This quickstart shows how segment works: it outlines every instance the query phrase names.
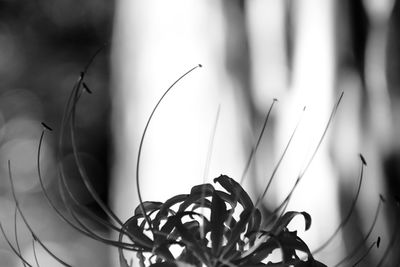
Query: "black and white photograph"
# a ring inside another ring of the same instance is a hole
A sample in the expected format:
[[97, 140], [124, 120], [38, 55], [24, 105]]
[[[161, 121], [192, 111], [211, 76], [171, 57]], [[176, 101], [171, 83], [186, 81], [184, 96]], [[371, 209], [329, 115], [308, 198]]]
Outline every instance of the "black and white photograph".
[[80, 0], [0, 0], [0, 267], [323, 267], [400, 267], [400, 232], [400, 0]]

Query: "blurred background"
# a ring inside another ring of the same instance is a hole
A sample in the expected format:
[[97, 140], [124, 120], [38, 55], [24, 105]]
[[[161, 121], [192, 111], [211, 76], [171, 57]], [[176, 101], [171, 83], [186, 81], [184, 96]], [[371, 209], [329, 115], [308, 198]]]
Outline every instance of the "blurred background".
[[[48, 189], [52, 192], [51, 196], [57, 204], [61, 204], [57, 183], [58, 175], [57, 164], [61, 161], [69, 166], [67, 174], [71, 182], [71, 186], [82, 203], [96, 210], [93, 200], [88, 197], [77, 174], [70, 148], [66, 148], [64, 155], [59, 155], [57, 151], [57, 141], [64, 107], [73, 86], [92, 54], [104, 43], [111, 40], [114, 9], [114, 1], [6, 1], [0, 0], [0, 163], [0, 220], [9, 237], [13, 239], [14, 206], [8, 177], [7, 160], [11, 160], [12, 170], [16, 188], [21, 207], [38, 236], [58, 255], [74, 266], [107, 266], [107, 254], [104, 246], [83, 237], [59, 219], [46, 203], [40, 190], [36, 167], [36, 160], [42, 121], [55, 130], [45, 136], [41, 161], [41, 169]], [[110, 137], [109, 123], [110, 111], [109, 91], [110, 71], [110, 58], [109, 49], [97, 57], [88, 74], [87, 80], [88, 86], [95, 88], [93, 95], [89, 98], [82, 99], [82, 105], [79, 109], [79, 121], [77, 125], [79, 149], [95, 180], [97, 188], [103, 199], [107, 201], [108, 195], [107, 185], [109, 181]], [[31, 238], [19, 217], [18, 224], [21, 249], [26, 258], [33, 262]], [[0, 266], [20, 266], [21, 262], [10, 251], [4, 239], [0, 238]], [[43, 266], [58, 266], [38, 247], [39, 263]]]
[[[197, 183], [208, 182], [222, 173], [244, 182], [244, 187], [256, 198], [266, 184], [296, 124], [300, 125], [264, 202], [266, 213], [276, 207], [288, 193], [300, 173], [307, 171], [288, 208], [311, 213], [313, 221], [311, 230], [299, 233], [313, 250], [329, 238], [347, 212], [357, 187], [360, 164], [359, 153], [363, 154], [368, 164], [365, 174], [359, 201], [347, 227], [337, 235], [333, 242], [315, 257], [330, 266], [334, 265], [362, 239], [371, 224], [381, 193], [389, 200], [398, 194], [400, 166], [399, 114], [399, 50], [400, 2], [395, 0], [365, 0], [343, 1], [326, 0], [178, 1], [77, 1], [67, 0], [45, 1], [0, 1], [0, 220], [10, 238], [14, 236], [14, 207], [8, 177], [7, 160], [11, 160], [12, 171], [21, 207], [37, 235], [58, 255], [73, 266], [111, 266], [116, 252], [81, 235], [59, 220], [45, 202], [37, 180], [36, 155], [43, 121], [55, 130], [46, 134], [41, 159], [41, 169], [52, 198], [63, 211], [57, 188], [57, 164], [64, 163], [72, 191], [82, 203], [104, 218], [103, 212], [83, 188], [69, 146], [60, 155], [57, 146], [63, 109], [69, 94], [80, 73], [95, 51], [105, 43], [106, 47], [95, 59], [84, 79], [94, 94], [82, 96], [77, 112], [77, 141], [80, 154], [102, 199], [109, 204], [122, 220], [129, 218], [138, 203], [135, 182], [136, 163], [139, 141], [148, 116], [162, 93], [183, 73], [199, 63], [204, 65], [178, 84], [162, 104], [150, 126], [144, 143], [140, 172], [142, 198], [162, 201], [173, 195], [186, 192]], [[351, 262], [355, 262], [378, 236], [382, 236], [381, 249], [372, 251], [363, 266], [374, 266], [385, 256], [384, 266], [396, 266], [399, 260], [396, 253], [384, 253], [388, 246], [398, 246], [396, 211], [389, 201], [364, 249]], [[274, 98], [278, 99], [259, 150], [245, 178], [243, 172], [248, 156], [258, 137], [264, 118]], [[330, 129], [312, 163], [307, 167], [341, 91], [344, 96]], [[18, 230], [22, 254], [33, 263], [31, 237], [19, 218]], [[22, 265], [0, 237], [0, 266]], [[58, 266], [44, 251], [38, 247], [39, 261], [42, 266]], [[93, 223], [92, 228], [107, 235], [108, 231]], [[213, 128], [219, 106], [220, 110], [215, 134]], [[301, 230], [304, 224], [300, 221], [292, 226]], [[213, 135], [214, 145], [209, 145]]]

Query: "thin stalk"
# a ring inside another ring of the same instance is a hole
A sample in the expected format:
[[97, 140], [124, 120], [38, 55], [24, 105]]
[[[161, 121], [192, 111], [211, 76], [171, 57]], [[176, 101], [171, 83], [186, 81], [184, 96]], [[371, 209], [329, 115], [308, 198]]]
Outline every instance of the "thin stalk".
[[140, 162], [142, 150], [143, 145], [145, 136], [147, 132], [147, 130], [155, 112], [160, 104], [164, 98], [173, 87], [182, 79], [194, 70], [198, 68], [203, 66], [199, 64], [199, 65], [196, 66], [192, 68], [177, 79], [164, 93], [158, 101], [154, 108], [153, 109], [147, 121], [140, 141], [136, 165], [136, 184], [138, 197], [140, 204], [140, 208], [146, 221], [146, 222], [149, 226], [149, 228], [153, 235], [154, 237], [154, 232], [152, 224], [150, 219], [146, 213], [145, 210], [140, 190]]
[[385, 250], [380, 260], [376, 266], [376, 267], [380, 267], [388, 258], [389, 253], [393, 251], [394, 246], [396, 242], [399, 238], [400, 229], [399, 225], [400, 221], [400, 210], [397, 206], [396, 217], [395, 222], [393, 226], [394, 229], [391, 235], [388, 245]]
[[103, 202], [91, 183], [81, 159], [78, 153], [75, 132], [76, 132], [75, 128], [76, 108], [77, 101], [78, 103], [79, 96], [78, 92], [80, 92], [78, 89], [76, 92], [75, 99], [72, 103], [73, 107], [71, 111], [70, 128], [70, 133], [73, 153], [78, 170], [83, 182], [84, 182], [85, 186], [88, 190], [90, 194], [96, 202], [106, 214], [121, 226], [122, 226], [122, 222], [111, 209], [107, 207], [107, 205]]
[[[100, 238], [92, 232], [88, 232], [82, 229], [66, 218], [66, 216], [62, 213], [59, 210], [51, 199], [44, 185], [44, 183], [41, 172], [40, 163], [40, 159], [42, 144], [44, 136], [45, 131], [42, 131], [39, 142], [37, 156], [37, 171], [40, 185], [42, 193], [44, 196], [47, 202], [52, 209], [57, 215], [60, 219], [69, 225], [74, 229], [80, 233], [90, 238], [103, 243], [114, 245], [114, 246], [123, 245], [125, 246], [127, 244], [120, 244], [119, 242], [102, 238]], [[45, 128], [46, 128], [51, 130], [52, 129], [43, 123], [41, 124], [45, 126]], [[68, 205], [64, 202], [65, 206], [67, 206]], [[64, 193], [60, 191], [61, 195]], [[59, 184], [61, 184], [61, 181], [59, 181]], [[105, 224], [108, 226], [111, 224]]]
[[344, 93], [345, 92], [342, 92], [339, 97], [339, 98], [334, 107], [332, 111], [326, 126], [322, 135], [312, 155], [302, 172], [301, 171], [298, 177], [302, 178], [309, 167], [313, 160], [321, 145], [323, 140], [324, 140], [330, 125], [331, 124], [336, 113], [340, 103], [343, 97]]
[[48, 254], [54, 258], [57, 261], [64, 266], [69, 267], [73, 267], [64, 261], [58, 257], [50, 250], [47, 247], [37, 236], [29, 224], [19, 205], [18, 199], [17, 199], [13, 182], [11, 169], [10, 160], [8, 160], [8, 164], [9, 178], [11, 186], [13, 198], [19, 213], [29, 231], [34, 239], [46, 250]]
[[274, 97], [272, 104], [271, 104], [264, 121], [260, 134], [259, 134], [257, 142], [254, 148], [252, 149], [247, 162], [243, 171], [240, 181], [240, 185], [242, 185], [246, 176], [247, 176], [248, 171], [256, 153], [257, 152], [263, 136], [267, 125], [267, 123], [269, 120], [270, 115], [274, 105], [278, 100], [275, 98]]
[[[220, 114], [221, 105], [218, 105], [218, 107], [213, 127], [209, 142], [209, 144], [207, 154], [206, 162], [203, 179], [203, 184], [205, 184], [209, 174], [210, 166], [214, 145], [214, 141], [216, 133], [218, 123]], [[202, 213], [204, 209], [205, 195], [205, 190], [202, 191], [201, 200], [201, 205]], [[204, 229], [204, 224], [200, 224], [200, 235], [201, 239], [204, 239], [204, 234], [205, 236]]]
[[363, 174], [364, 168], [366, 164], [364, 157], [360, 154], [361, 164], [360, 176], [356, 194], [352, 202], [349, 210], [347, 214], [343, 220], [341, 222], [336, 229], [328, 239], [321, 245], [318, 248], [313, 251], [313, 255], [317, 254], [318, 253], [324, 249], [325, 247], [329, 245], [329, 244], [339, 232], [347, 223], [352, 215], [355, 208], [356, 203], [358, 199], [361, 188], [363, 178]]
[[36, 240], [32, 239], [32, 247], [34, 256], [35, 262], [37, 266], [38, 267], [40, 267], [40, 265], [37, 257], [35, 245], [35, 241]]
[[0, 230], [2, 233], [2, 234], [8, 245], [17, 257], [23, 262], [30, 267], [32, 267], [32, 265], [27, 262], [14, 246], [12, 244], [10, 240], [6, 234], [3, 227], [1, 223], [0, 224]]
[[[259, 204], [265, 197], [269, 188], [282, 161], [290, 145], [300, 124], [302, 118], [301, 116], [295, 127], [287, 143], [285, 148], [278, 161], [274, 168], [274, 169], [264, 190], [261, 196], [259, 196], [256, 202], [255, 206], [256, 208]], [[305, 110], [305, 106], [303, 109], [303, 113]]]
[[[239, 184], [242, 185], [246, 176], [250, 166], [261, 142], [263, 136], [271, 113], [274, 105], [277, 100], [278, 99], [274, 98], [267, 113], [265, 117], [264, 122], [259, 135], [258, 138], [257, 142], [254, 148], [252, 149], [247, 162], [241, 178]], [[232, 212], [228, 213], [228, 217], [226, 220], [226, 225], [230, 225], [231, 222], [233, 218], [234, 211], [232, 208]], [[239, 189], [236, 189], [234, 201], [235, 203], [238, 201], [239, 197]], [[249, 216], [252, 216], [255, 211], [256, 207], [252, 207], [254, 208]]]
[[[65, 129], [68, 123], [67, 122], [71, 120], [71, 116], [74, 115], [74, 110], [76, 107], [76, 103], [82, 93], [81, 86], [88, 92], [91, 93], [87, 86], [83, 85], [83, 80], [89, 68], [98, 54], [102, 51], [107, 44], [102, 45], [94, 54], [89, 61], [85, 66], [83, 71], [80, 73], [79, 77], [72, 90], [68, 98], [63, 114], [61, 125], [60, 133], [60, 137], [58, 143], [59, 151], [61, 155], [64, 147], [64, 135]], [[112, 212], [109, 211], [105, 206], [98, 203], [101, 208], [105, 208], [104, 212], [112, 219], [117, 219], [116, 221], [121, 227], [122, 223], [116, 216], [112, 216]], [[60, 174], [60, 178], [65, 181], [64, 172], [65, 174], [64, 166], [60, 158], [60, 163], [58, 169]]]
[[364, 237], [354, 248], [350, 253], [348, 253], [346, 257], [345, 257], [334, 266], [335, 267], [337, 267], [345, 263], [354, 257], [363, 246], [370, 236], [372, 232], [375, 227], [381, 208], [381, 205], [383, 201], [383, 198], [380, 198], [379, 201], [375, 214], [374, 218], [370, 227], [367, 233]]
[[[82, 228], [78, 228], [85, 233], [85, 235], [91, 238], [104, 244], [109, 245], [126, 250], [133, 251], [139, 251], [140, 249], [138, 248], [133, 244], [118, 241], [107, 239], [99, 235], [93, 231], [83, 223], [75, 213], [68, 203], [67, 199], [66, 201], [66, 196], [61, 183], [59, 183], [59, 192], [60, 190], [62, 200], [68, 212], [73, 218]], [[125, 231], [122, 230], [118, 232], [129, 237], [131, 237]]]
[[[18, 235], [17, 222], [17, 207], [15, 207], [14, 210], [14, 234], [15, 240], [17, 251], [18, 251], [20, 255], [22, 255], [18, 239]], [[24, 261], [22, 261], [23, 266], [26, 267], [26, 265]]]
[[[303, 170], [299, 172], [299, 174], [291, 190], [287, 196], [278, 207], [274, 210], [272, 214], [277, 214], [278, 211], [282, 209], [282, 207], [287, 206], [295, 190], [300, 182], [304, 176], [307, 170], [311, 164], [323, 141], [331, 124], [339, 106], [344, 94], [344, 92], [342, 92], [339, 97], [331, 112], [330, 116], [322, 134], [318, 142], [314, 151]], [[271, 219], [270, 221], [269, 219], [265, 225], [267, 225], [271, 223]]]
[[364, 255], [351, 266], [354, 267], [355, 267], [365, 259], [375, 245], [378, 247], [379, 247], [380, 239], [380, 237], [378, 237], [378, 240], [373, 242], [368, 249]]

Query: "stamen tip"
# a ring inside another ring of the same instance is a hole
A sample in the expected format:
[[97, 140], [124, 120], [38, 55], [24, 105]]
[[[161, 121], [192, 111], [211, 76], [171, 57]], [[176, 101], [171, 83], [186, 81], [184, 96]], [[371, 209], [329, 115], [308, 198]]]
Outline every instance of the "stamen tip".
[[381, 240], [381, 238], [382, 237], [378, 236], [376, 243], [377, 248], [379, 248]]
[[359, 155], [362, 162], [366, 167], [367, 165], [366, 161], [364, 157], [361, 153], [360, 153]]
[[199, 68], [203, 67], [202, 64], [198, 64], [198, 67], [201, 67]]
[[275, 102], [278, 102], [278, 99], [277, 98], [273, 98], [274, 103]]
[[382, 202], [386, 202], [386, 200], [382, 194], [379, 194], [379, 196]]
[[92, 94], [92, 92], [89, 88], [85, 82], [82, 83], [84, 89], [90, 94]]
[[41, 122], [41, 124], [46, 130], [53, 131], [53, 129], [43, 122]]

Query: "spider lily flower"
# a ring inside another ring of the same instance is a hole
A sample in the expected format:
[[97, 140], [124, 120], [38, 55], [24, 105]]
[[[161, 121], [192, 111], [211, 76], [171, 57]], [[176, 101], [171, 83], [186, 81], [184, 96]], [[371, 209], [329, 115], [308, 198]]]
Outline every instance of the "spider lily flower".
[[[143, 202], [143, 207], [151, 225], [148, 225], [140, 206], [136, 208], [135, 215], [128, 220], [124, 227], [131, 235], [135, 243], [142, 248], [140, 259], [142, 266], [146, 265], [144, 254], [149, 253], [153, 262], [149, 262], [150, 266], [179, 266], [178, 261], [195, 266], [319, 266], [327, 266], [313, 258], [310, 250], [302, 239], [297, 235], [296, 231], [289, 231], [287, 226], [294, 217], [300, 215], [304, 217], [307, 231], [311, 225], [311, 217], [308, 213], [290, 211], [285, 213], [277, 221], [266, 228], [262, 228], [263, 220], [261, 211], [255, 207], [249, 196], [241, 186], [233, 179], [224, 174], [214, 179], [214, 183], [218, 184], [223, 187], [224, 191], [215, 189], [212, 184], [202, 184], [193, 187], [190, 193], [174, 196], [163, 203], [159, 202]], [[268, 260], [276, 248], [282, 252], [282, 261], [273, 263]], [[170, 248], [177, 244], [182, 248], [177, 255], [173, 255]], [[307, 254], [307, 259], [302, 260], [298, 254], [299, 251]], [[240, 209], [241, 211], [237, 219], [233, 218], [233, 214]], [[128, 266], [126, 259], [121, 265]]]

